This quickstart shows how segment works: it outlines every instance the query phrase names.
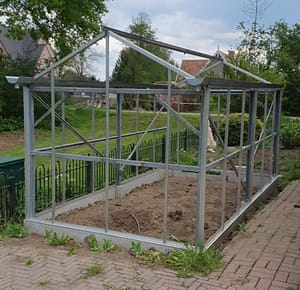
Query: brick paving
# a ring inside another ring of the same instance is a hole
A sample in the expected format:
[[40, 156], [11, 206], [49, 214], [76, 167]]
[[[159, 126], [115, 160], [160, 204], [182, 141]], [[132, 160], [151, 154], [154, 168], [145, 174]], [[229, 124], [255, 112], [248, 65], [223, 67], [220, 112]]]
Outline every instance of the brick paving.
[[[223, 251], [225, 264], [223, 268], [205, 277], [178, 278], [175, 272], [169, 269], [139, 265], [137, 261], [130, 257], [119, 254], [104, 255], [92, 252], [83, 246], [76, 246], [74, 256], [67, 256], [67, 248], [61, 247], [51, 247], [47, 245], [43, 238], [32, 235], [25, 239], [18, 240], [10, 239], [0, 242], [0, 289], [104, 289], [108, 290], [151, 289], [169, 290], [174, 289], [226, 289], [230, 290], [251, 289], [275, 290], [284, 289], [300, 289], [300, 209], [293, 206], [300, 203], [300, 180], [292, 183], [275, 199], [264, 208], [258, 212], [246, 226], [244, 232], [239, 232]], [[101, 273], [95, 276], [86, 277], [86, 271], [93, 265], [101, 265], [103, 269]], [[25, 265], [29, 258], [33, 260], [32, 265]]]

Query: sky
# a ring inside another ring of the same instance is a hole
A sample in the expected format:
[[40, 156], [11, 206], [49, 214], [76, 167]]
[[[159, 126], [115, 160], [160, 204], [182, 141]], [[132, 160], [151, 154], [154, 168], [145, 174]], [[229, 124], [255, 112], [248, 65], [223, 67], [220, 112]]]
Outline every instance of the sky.
[[[251, 18], [241, 10], [249, 0], [164, 0], [110, 0], [105, 3], [109, 11], [102, 19], [104, 24], [121, 30], [128, 31], [128, 27], [133, 18], [137, 16], [139, 12], [146, 12], [152, 21], [152, 27], [155, 31], [158, 40], [210, 54], [214, 54], [218, 48], [226, 53], [230, 49], [236, 48], [241, 36], [241, 32], [236, 29], [241, 21], [247, 23], [251, 22]], [[284, 20], [290, 25], [300, 22], [300, 0], [267, 0], [269, 6], [265, 12], [259, 19], [259, 24], [269, 26], [280, 20]], [[119, 42], [113, 41], [110, 43], [111, 53], [111, 70], [114, 65], [119, 53], [123, 46]], [[179, 65], [183, 59], [193, 58], [194, 57], [175, 53], [172, 56]], [[99, 74], [103, 74], [102, 68]]]

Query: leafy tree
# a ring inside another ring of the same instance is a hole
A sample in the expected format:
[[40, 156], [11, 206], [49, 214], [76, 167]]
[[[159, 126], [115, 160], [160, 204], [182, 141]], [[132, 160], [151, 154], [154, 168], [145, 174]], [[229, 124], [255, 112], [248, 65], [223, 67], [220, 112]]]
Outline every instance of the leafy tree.
[[3, 118], [8, 118], [12, 119], [19, 120], [23, 119], [23, 103], [22, 90], [16, 90], [13, 85], [8, 83], [5, 78], [6, 75], [26, 75], [30, 76], [34, 75], [35, 71], [35, 63], [32, 59], [22, 58], [16, 58], [15, 61], [1, 55], [0, 60], [0, 113]]
[[277, 72], [286, 75], [286, 83], [285, 92], [282, 105], [282, 108], [285, 113], [292, 115], [300, 115], [300, 23], [297, 23], [290, 27], [284, 21], [280, 21], [270, 28], [270, 33], [269, 44], [267, 47], [267, 55], [269, 66], [275, 68]]
[[259, 24], [260, 19], [269, 7], [269, 3], [268, 0], [246, 0], [243, 4], [242, 12], [249, 18], [250, 24], [247, 25], [244, 21], [239, 24], [238, 29], [243, 30], [244, 37], [241, 42], [239, 48], [247, 52], [247, 58], [250, 63], [255, 63], [255, 59], [260, 55], [261, 49], [261, 44], [265, 34], [264, 27]]
[[[167, 69], [131, 48], [126, 47], [121, 51], [112, 74], [112, 81], [118, 82], [137, 83], [153, 83], [167, 80]], [[151, 40], [156, 40], [155, 32], [152, 27], [150, 18], [146, 13], [140, 12], [137, 17], [133, 19], [132, 24], [129, 25], [129, 31], [132, 33]], [[174, 64], [174, 62], [171, 58], [168, 50], [155, 45], [136, 40], [135, 43], [144, 49], [169, 62]], [[149, 96], [143, 96], [143, 101], [140, 106], [146, 109], [151, 109], [152, 105], [150, 101], [151, 97]], [[124, 96], [124, 107], [131, 108], [135, 106], [132, 96]], [[171, 77], [175, 78], [174, 73]]]
[[[167, 80], [167, 69], [163, 67], [159, 64], [130, 48], [124, 48], [121, 52], [112, 74], [112, 81], [138, 83], [153, 83], [157, 81]], [[134, 17], [132, 24], [128, 26], [130, 32], [151, 40], [155, 40], [155, 32], [152, 27], [150, 17], [145, 13], [141, 11], [135, 19]], [[140, 41], [134, 41], [137, 45], [167, 61], [171, 62], [170, 53], [167, 49]]]
[[105, 4], [105, 0], [82, 0], [78, 1], [60, 0], [4, 0], [0, 2], [0, 14], [1, 24], [9, 27], [9, 35], [13, 38], [20, 39], [29, 33], [35, 40], [42, 39], [54, 43], [60, 57], [61, 57], [72, 51], [75, 47], [79, 47], [83, 42], [98, 34], [101, 30], [102, 23], [101, 18], [107, 11]]

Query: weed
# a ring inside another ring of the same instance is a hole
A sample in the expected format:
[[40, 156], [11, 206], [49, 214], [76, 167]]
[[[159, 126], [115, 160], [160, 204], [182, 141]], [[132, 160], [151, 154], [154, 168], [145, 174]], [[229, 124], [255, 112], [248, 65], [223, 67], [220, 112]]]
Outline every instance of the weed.
[[14, 223], [7, 223], [4, 229], [1, 234], [1, 237], [14, 238], [23, 238], [27, 236], [28, 234], [26, 230], [22, 224]]
[[51, 246], [55, 246], [64, 245], [68, 243], [71, 239], [67, 234], [66, 237], [63, 233], [61, 237], [60, 237], [56, 234], [58, 233], [46, 229], [45, 234], [45, 238], [49, 243]]
[[32, 265], [33, 263], [33, 259], [31, 258], [29, 258], [25, 260], [25, 264], [28, 266]]
[[98, 243], [96, 238], [95, 235], [90, 235], [92, 236], [89, 236], [87, 240], [88, 244], [90, 250], [94, 251], [98, 251], [99, 249]]
[[108, 239], [104, 239], [102, 245], [101, 244], [99, 247], [98, 242], [96, 238], [95, 235], [91, 235], [90, 237], [89, 235], [88, 242], [89, 248], [90, 250], [95, 251], [102, 253], [103, 252], [108, 252], [110, 253], [114, 252], [117, 248], [116, 246], [112, 244], [112, 241]]
[[38, 282], [39, 286], [46, 286], [51, 282], [48, 280], [43, 280]]
[[247, 278], [245, 278], [239, 277], [236, 281], [242, 285], [243, 285], [250, 282], [251, 281]]
[[135, 282], [139, 282], [143, 281], [143, 278], [139, 275], [141, 274], [137, 273], [132, 277], [132, 281]]
[[99, 252], [107, 252], [111, 253], [115, 251], [117, 247], [116, 246], [112, 244], [112, 241], [108, 239], [104, 239], [102, 244], [99, 249]]
[[73, 256], [75, 251], [75, 250], [74, 246], [70, 246], [68, 249], [67, 254], [69, 256]]
[[220, 267], [221, 265], [221, 255], [219, 251], [214, 249], [209, 249], [205, 250], [204, 244], [200, 243], [200, 244], [196, 246], [186, 245], [184, 250], [174, 250], [166, 257], [165, 261], [166, 265], [176, 268], [178, 271], [177, 275], [180, 277], [188, 277], [192, 276], [196, 273], [199, 273], [205, 275], [209, 274], [212, 271]]
[[259, 203], [255, 206], [256, 211], [257, 210], [258, 211], [263, 209], [264, 208], [264, 204], [261, 202]]
[[140, 242], [131, 241], [129, 251], [132, 255], [136, 257], [140, 257], [142, 255], [142, 251], [141, 244]]
[[87, 269], [84, 275], [84, 279], [87, 279], [89, 277], [95, 276], [103, 272], [103, 266], [99, 264], [98, 265], [97, 263], [93, 265]]
[[242, 231], [245, 232], [246, 223], [245, 222], [241, 222], [243, 223], [238, 224], [238, 231]]

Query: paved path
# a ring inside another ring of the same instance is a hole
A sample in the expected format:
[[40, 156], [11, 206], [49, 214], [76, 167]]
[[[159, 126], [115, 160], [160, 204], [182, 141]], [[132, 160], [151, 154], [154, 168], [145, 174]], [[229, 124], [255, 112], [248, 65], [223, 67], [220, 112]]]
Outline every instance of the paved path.
[[[217, 272], [212, 273], [208, 277], [178, 278], [174, 271], [163, 268], [153, 269], [139, 265], [136, 260], [121, 252], [116, 254], [104, 256], [87, 250], [84, 246], [76, 246], [74, 255], [70, 257], [66, 255], [67, 249], [63, 247], [55, 248], [47, 245], [43, 238], [33, 235], [25, 239], [17, 240], [9, 239], [0, 243], [0, 289], [104, 289], [108, 290], [153, 289], [226, 289], [230, 290], [239, 289], [268, 289], [272, 290], [287, 289], [300, 289], [300, 208], [294, 208], [295, 203], [300, 203], [300, 180], [291, 184], [274, 200], [263, 209], [246, 225], [245, 232], [239, 232], [223, 251], [224, 259], [227, 263], [225, 267]], [[96, 264], [102, 264], [103, 272], [95, 276], [85, 278], [85, 274], [88, 268]], [[31, 259], [33, 265], [25, 265]]]

